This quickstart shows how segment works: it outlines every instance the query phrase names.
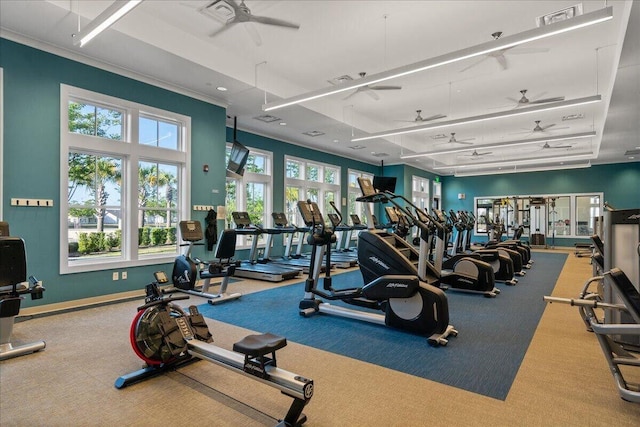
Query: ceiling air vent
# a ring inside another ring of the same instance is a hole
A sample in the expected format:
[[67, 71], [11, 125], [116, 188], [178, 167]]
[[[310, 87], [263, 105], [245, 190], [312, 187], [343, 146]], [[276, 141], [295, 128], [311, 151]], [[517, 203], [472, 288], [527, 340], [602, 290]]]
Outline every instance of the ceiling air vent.
[[439, 134], [435, 135], [432, 135], [431, 138], [435, 140], [444, 139], [449, 137], [449, 135], [443, 134]]
[[386, 157], [390, 155], [388, 153], [380, 152], [373, 152], [371, 153], [373, 157], [378, 157], [378, 158], [382, 157]]
[[267, 114], [263, 115], [254, 117], [254, 119], [267, 123], [275, 122], [276, 121], [280, 121], [281, 119], [277, 117]]
[[349, 148], [354, 150], [358, 150], [366, 148], [365, 146], [361, 145], [353, 145], [355, 146], [350, 146]]
[[640, 155], [640, 149], [631, 149], [633, 150], [628, 150], [625, 152], [625, 156], [631, 156]]
[[336, 77], [331, 79], [330, 83], [340, 84], [348, 81], [352, 81], [353, 79], [351, 76], [347, 75], [343, 75], [343, 76]]
[[583, 119], [584, 118], [584, 114], [582, 113], [577, 113], [579, 114], [574, 114], [563, 116], [562, 117], [562, 121], [566, 121]]
[[311, 137], [315, 137], [320, 136], [325, 134], [325, 133], [320, 131], [314, 130], [312, 131], [303, 132], [303, 134]]
[[538, 27], [540, 27], [558, 22], [563, 21], [582, 15], [583, 11], [582, 4], [578, 4], [573, 6], [556, 11], [536, 18], [536, 23]]

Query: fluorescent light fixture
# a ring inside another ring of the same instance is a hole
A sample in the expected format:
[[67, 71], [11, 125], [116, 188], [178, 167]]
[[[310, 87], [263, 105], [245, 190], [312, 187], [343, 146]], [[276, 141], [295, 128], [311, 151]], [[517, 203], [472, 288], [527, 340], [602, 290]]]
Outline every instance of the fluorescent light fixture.
[[613, 8], [610, 6], [605, 8], [567, 20], [554, 23], [495, 40], [489, 41], [475, 46], [396, 68], [390, 70], [338, 85], [313, 91], [300, 95], [278, 101], [267, 103], [262, 107], [265, 112], [293, 105], [369, 85], [438, 67], [498, 51], [577, 29], [609, 20], [613, 18]]
[[363, 137], [354, 138], [350, 141], [355, 142], [379, 138], [384, 138], [392, 136], [421, 132], [428, 130], [493, 120], [498, 119], [548, 111], [599, 102], [602, 98], [599, 94], [594, 96], [562, 101], [546, 104], [536, 105], [519, 109], [515, 109], [493, 113], [486, 114], [430, 124], [426, 124], [380, 132], [368, 135]]
[[480, 149], [484, 150], [501, 148], [507, 146], [516, 146], [533, 144], [543, 142], [552, 142], [584, 138], [596, 136], [596, 132], [594, 131], [564, 135], [560, 135], [553, 137], [545, 137], [523, 140], [505, 141], [487, 145], [480, 145], [471, 147], [435, 150], [433, 151], [410, 154], [400, 156], [401, 159], [407, 159], [447, 154], [452, 154]]
[[502, 166], [512, 166], [532, 164], [536, 164], [551, 160], [553, 162], [572, 161], [590, 159], [594, 156], [592, 152], [583, 152], [570, 155], [562, 156], [558, 157], [554, 156], [547, 156], [517, 160], [508, 160], [500, 162], [495, 161], [478, 163], [477, 162], [446, 166], [441, 166], [433, 167], [434, 170], [461, 169], [487, 168]]
[[467, 177], [491, 175], [531, 172], [542, 172], [558, 170], [564, 170], [586, 168], [591, 167], [591, 162], [583, 163], [565, 165], [555, 165], [540, 167], [531, 167], [519, 168], [515, 166], [511, 168], [489, 171], [462, 172], [453, 174], [456, 177]]
[[96, 18], [92, 21], [75, 36], [76, 41], [73, 43], [82, 47], [103, 31], [108, 28], [130, 11], [141, 3], [144, 0], [116, 0]]

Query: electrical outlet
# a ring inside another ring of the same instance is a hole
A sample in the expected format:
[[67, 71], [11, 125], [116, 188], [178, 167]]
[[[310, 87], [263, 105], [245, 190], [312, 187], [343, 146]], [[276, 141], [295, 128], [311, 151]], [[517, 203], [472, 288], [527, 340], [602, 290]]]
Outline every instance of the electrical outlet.
[[115, 281], [119, 280], [119, 276], [118, 272], [113, 272], [112, 275], [112, 280]]
[[121, 274], [121, 276], [122, 280], [126, 280], [128, 276], [126, 271], [123, 271]]

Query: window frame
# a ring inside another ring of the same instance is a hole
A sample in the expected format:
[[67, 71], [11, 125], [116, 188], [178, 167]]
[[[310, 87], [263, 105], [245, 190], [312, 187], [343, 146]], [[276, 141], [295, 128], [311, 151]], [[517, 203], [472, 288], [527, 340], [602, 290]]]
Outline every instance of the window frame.
[[[356, 202], [356, 199], [362, 195], [361, 190], [357, 183], [357, 178], [368, 178], [372, 183], [373, 181], [374, 174], [353, 169], [348, 169], [347, 176], [347, 206], [349, 215], [356, 214], [359, 216], [361, 223], [368, 226], [369, 217], [365, 210], [368, 209], [373, 209], [372, 205], [368, 203]], [[357, 240], [357, 233], [352, 233], [352, 241]], [[352, 186], [351, 176], [355, 178]], [[382, 219], [378, 218], [379, 222]]]
[[[285, 196], [283, 202], [283, 213], [288, 214], [286, 210], [286, 196], [288, 187], [295, 187], [300, 189], [298, 196], [299, 200], [308, 200], [309, 189], [319, 190], [317, 203], [326, 218], [326, 213], [333, 212], [325, 205], [326, 195], [329, 192], [334, 193], [334, 200], [340, 206], [342, 190], [341, 181], [341, 168], [340, 166], [292, 156], [284, 155], [284, 185], [283, 189]], [[300, 178], [295, 178], [287, 177], [287, 165], [290, 161], [295, 162], [300, 164]], [[306, 179], [308, 166], [316, 167], [319, 169], [317, 181], [310, 181]], [[331, 184], [325, 182], [325, 169], [333, 170], [338, 182]], [[305, 226], [298, 211], [296, 218], [295, 224], [299, 226]]]
[[[246, 187], [248, 183], [257, 183], [265, 185], [264, 198], [264, 208], [262, 226], [269, 227], [273, 202], [273, 153], [268, 151], [246, 146], [249, 151], [249, 156], [254, 155], [265, 157], [265, 174], [252, 172], [246, 167], [242, 177], [234, 177], [226, 176], [225, 184], [230, 181], [236, 181], [236, 211], [246, 211], [247, 207], [247, 200]], [[253, 236], [241, 235], [237, 235], [237, 249], [250, 249]], [[232, 210], [226, 205], [226, 194], [225, 197], [225, 206], [226, 216], [225, 221], [226, 225], [230, 227], [234, 226], [232, 219]], [[258, 246], [263, 246], [266, 240], [264, 235], [259, 235]], [[226, 156], [231, 149], [233, 143], [229, 142], [226, 145]], [[241, 193], [237, 190], [242, 187]]]
[[[190, 188], [191, 160], [189, 155], [191, 143], [191, 117], [72, 86], [61, 84], [60, 89], [60, 229], [60, 257], [59, 262], [60, 274], [65, 274], [159, 264], [172, 262], [179, 250], [178, 241], [175, 252], [152, 255], [139, 253], [137, 232], [138, 198], [138, 169], [139, 161], [150, 161], [178, 166], [178, 177], [177, 222], [190, 212]], [[122, 214], [122, 227], [123, 243], [121, 256], [113, 260], [101, 257], [93, 261], [69, 262], [68, 243], [68, 159], [69, 153], [74, 151], [104, 156], [122, 157], [122, 181], [120, 199]], [[122, 111], [122, 137], [118, 140], [69, 132], [68, 106], [71, 101], [81, 102]], [[180, 147], [176, 150], [150, 146], [138, 143], [140, 116], [180, 124]]]

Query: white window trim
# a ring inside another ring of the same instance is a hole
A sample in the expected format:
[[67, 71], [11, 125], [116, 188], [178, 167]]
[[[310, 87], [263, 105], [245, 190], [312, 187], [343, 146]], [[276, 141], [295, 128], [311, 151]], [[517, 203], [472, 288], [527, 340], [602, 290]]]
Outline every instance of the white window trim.
[[[190, 134], [191, 122], [190, 117], [98, 93], [62, 84], [60, 88], [60, 167], [61, 174], [60, 199], [60, 274], [64, 274], [158, 264], [170, 262], [175, 258], [175, 254], [167, 254], [139, 257], [137, 251], [137, 239], [126, 239], [127, 245], [122, 248], [122, 257], [115, 260], [103, 259], [93, 263], [79, 263], [69, 266], [68, 255], [68, 227], [67, 223], [68, 213], [67, 193], [68, 177], [68, 154], [70, 150], [113, 154], [123, 158], [123, 174], [131, 178], [133, 188], [137, 188], [137, 169], [139, 160], [150, 160], [182, 165], [180, 177], [181, 186], [178, 203], [178, 212], [183, 215], [189, 212], [191, 164], [190, 153], [191, 138]], [[84, 99], [90, 102], [114, 107], [119, 110], [124, 110], [123, 121], [123, 141], [106, 141], [101, 138], [94, 138], [89, 141], [85, 135], [77, 135], [69, 132], [68, 113], [68, 103], [70, 99]], [[170, 150], [162, 148], [145, 146], [143, 150], [138, 150], [138, 144], [131, 144], [138, 139], [138, 118], [140, 113], [183, 123], [180, 150]], [[131, 213], [137, 209], [137, 192], [124, 187], [121, 190], [121, 202], [123, 217], [122, 233], [132, 236], [137, 227], [137, 214]]]
[[[262, 174], [258, 173], [253, 173], [245, 169], [244, 175], [240, 178], [227, 178], [227, 180], [234, 180], [238, 181], [238, 185], [242, 188], [241, 203], [236, 200], [237, 209], [242, 209], [242, 211], [246, 211], [247, 198], [245, 193], [246, 183], [251, 182], [266, 184], [264, 211], [264, 227], [269, 227], [269, 219], [271, 215], [273, 203], [273, 152], [253, 148], [246, 146], [250, 154], [262, 156], [266, 158], [267, 162], [265, 166], [266, 173]], [[238, 235], [238, 240], [237, 249], [248, 249], [252, 246], [248, 240], [247, 236]], [[258, 243], [258, 247], [264, 247], [265, 239], [263, 234]], [[233, 143], [227, 143], [226, 147], [231, 148]], [[238, 188], [236, 188], [236, 193], [238, 198]]]
[[[341, 168], [340, 166], [297, 157], [286, 155], [284, 159], [284, 184], [283, 191], [286, 196], [286, 187], [297, 187], [301, 189], [299, 196], [303, 200], [308, 199], [307, 192], [308, 188], [318, 188], [323, 195], [327, 192], [333, 192], [337, 193], [337, 197], [336, 201], [339, 207], [342, 205], [341, 200], [342, 189], [341, 182]], [[286, 177], [286, 166], [288, 161], [300, 162], [303, 166], [301, 170], [303, 179]], [[306, 179], [306, 167], [309, 165], [317, 166], [322, 168], [322, 181], [310, 181]], [[336, 175], [338, 182], [332, 184], [324, 182], [324, 168], [328, 168], [336, 170]], [[332, 212], [333, 210], [324, 205], [324, 197], [319, 197], [318, 202], [320, 209], [324, 212]], [[286, 207], [286, 200], [283, 199], [283, 212]]]
[[[351, 194], [355, 194], [355, 198], [362, 196], [361, 195], [361, 190], [358, 185], [351, 188], [349, 178], [353, 175], [359, 177], [368, 178], [373, 181], [374, 174], [353, 169], [348, 169], [347, 174], [347, 206], [349, 213], [351, 210], [349, 204]], [[361, 202], [362, 207], [361, 211], [364, 215], [360, 215], [360, 220], [366, 224], [368, 220], [368, 218], [365, 212], [367, 208], [371, 208], [370, 204], [364, 205]], [[357, 203], [354, 210], [358, 212]], [[357, 233], [353, 233], [354, 235]]]

